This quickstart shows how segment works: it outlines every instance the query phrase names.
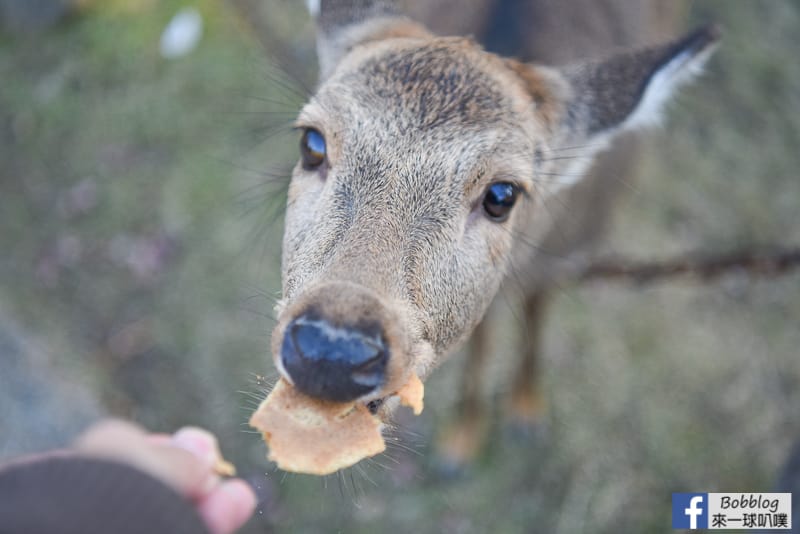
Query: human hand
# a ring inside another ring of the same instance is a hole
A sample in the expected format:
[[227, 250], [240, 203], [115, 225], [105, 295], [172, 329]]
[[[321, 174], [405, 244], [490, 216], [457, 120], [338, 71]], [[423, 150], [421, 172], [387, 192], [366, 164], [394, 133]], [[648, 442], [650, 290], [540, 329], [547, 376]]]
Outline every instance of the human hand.
[[193, 502], [199, 515], [213, 534], [229, 534], [243, 525], [252, 514], [256, 505], [256, 497], [250, 486], [240, 479], [223, 480], [214, 471], [214, 467], [221, 458], [216, 438], [207, 431], [194, 427], [185, 427], [172, 434], [152, 434], [133, 424], [117, 420], [110, 420], [96, 424], [76, 440], [74, 449], [77, 453], [118, 461], [132, 466], [164, 482], [180, 494]]

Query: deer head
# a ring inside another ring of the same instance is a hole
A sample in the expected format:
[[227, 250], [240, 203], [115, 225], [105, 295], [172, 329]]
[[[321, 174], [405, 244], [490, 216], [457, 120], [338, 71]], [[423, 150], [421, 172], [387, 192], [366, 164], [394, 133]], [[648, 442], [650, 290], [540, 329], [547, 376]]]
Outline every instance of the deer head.
[[[704, 28], [674, 43], [626, 53], [599, 62], [556, 68], [527, 64], [488, 53], [470, 39], [436, 36], [399, 13], [391, 2], [363, 0], [323, 0], [311, 6], [318, 22], [319, 88], [295, 122], [302, 133], [300, 156], [289, 187], [282, 261], [283, 292], [272, 342], [274, 359], [282, 376], [308, 395], [328, 400], [370, 402], [396, 391], [413, 371], [423, 378], [471, 333], [492, 301], [518, 248], [517, 235], [523, 231], [529, 240], [546, 231], [547, 220], [540, 213], [549, 196], [568, 186], [588, 168], [590, 156], [609, 144], [617, 133], [653, 122], [676, 89], [698, 72], [717, 41], [715, 28]], [[579, 159], [547, 157], [565, 146], [586, 146]]]

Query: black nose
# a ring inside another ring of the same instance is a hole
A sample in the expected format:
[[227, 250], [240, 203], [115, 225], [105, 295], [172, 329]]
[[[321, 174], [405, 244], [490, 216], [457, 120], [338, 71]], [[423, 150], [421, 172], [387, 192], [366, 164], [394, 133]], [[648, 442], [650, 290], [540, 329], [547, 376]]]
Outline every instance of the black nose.
[[384, 381], [388, 352], [378, 327], [336, 327], [325, 320], [305, 314], [292, 321], [286, 329], [281, 348], [281, 358], [284, 368], [297, 388], [312, 397], [339, 402], [351, 401], [378, 388]]

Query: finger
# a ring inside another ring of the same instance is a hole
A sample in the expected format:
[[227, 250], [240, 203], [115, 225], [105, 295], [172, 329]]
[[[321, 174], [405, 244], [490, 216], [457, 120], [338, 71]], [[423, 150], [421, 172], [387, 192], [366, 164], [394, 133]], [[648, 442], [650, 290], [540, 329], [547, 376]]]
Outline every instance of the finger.
[[169, 434], [163, 433], [152, 433], [147, 436], [147, 440], [152, 444], [162, 445], [169, 444], [173, 437]]
[[142, 429], [131, 424], [119, 421], [108, 421], [93, 427], [76, 441], [76, 451], [83, 453], [129, 464], [161, 480], [183, 495], [192, 498], [200, 498], [206, 495], [216, 486], [218, 479], [213, 473], [207, 460], [194, 454], [189, 447], [181, 447], [172, 440], [167, 444], [154, 444], [148, 435]]
[[206, 430], [195, 427], [183, 427], [176, 432], [172, 437], [173, 444], [190, 452], [194, 455], [212, 470], [214, 466], [221, 457], [217, 440], [215, 436]]
[[197, 457], [191, 452], [171, 444], [164, 445], [150, 445], [151, 449], [146, 452], [142, 459], [141, 467], [170, 485], [181, 494], [195, 500], [202, 498], [211, 492], [219, 483], [220, 479], [203, 459]]
[[76, 439], [75, 444], [75, 449], [80, 450], [105, 449], [112, 444], [116, 446], [129, 443], [141, 443], [147, 434], [142, 428], [127, 422], [115, 419], [108, 419], [94, 425]]
[[223, 482], [200, 502], [197, 508], [198, 512], [213, 534], [229, 534], [240, 528], [250, 517], [254, 512], [257, 502], [256, 497], [251, 487], [241, 479], [234, 479]]

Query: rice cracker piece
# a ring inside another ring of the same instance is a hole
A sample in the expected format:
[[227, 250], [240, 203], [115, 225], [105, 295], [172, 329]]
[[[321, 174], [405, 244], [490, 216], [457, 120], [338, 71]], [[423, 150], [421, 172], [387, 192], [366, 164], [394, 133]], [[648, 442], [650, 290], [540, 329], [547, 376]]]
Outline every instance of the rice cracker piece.
[[269, 448], [268, 459], [277, 463], [280, 468], [288, 471], [320, 475], [326, 475], [354, 464], [366, 457], [373, 456], [385, 451], [385, 443], [380, 431], [381, 421], [369, 412], [368, 408], [361, 403], [339, 403], [314, 399], [303, 394], [282, 379], [250, 418], [250, 425], [262, 432], [263, 438]]
[[420, 415], [423, 410], [424, 405], [423, 401], [424, 397], [424, 385], [416, 374], [412, 372], [411, 376], [405, 385], [398, 390], [396, 394], [399, 398], [400, 404], [411, 408], [414, 415]]
[[[382, 422], [363, 403], [339, 403], [315, 399], [303, 394], [281, 378], [273, 390], [251, 417], [249, 424], [260, 431], [269, 449], [268, 459], [277, 463], [279, 468], [288, 471], [318, 475], [325, 475], [353, 465], [363, 459], [383, 452], [386, 447], [381, 431]], [[415, 414], [421, 413], [424, 388], [417, 375], [413, 374], [408, 382], [396, 393], [400, 398], [401, 404], [411, 407]]]

